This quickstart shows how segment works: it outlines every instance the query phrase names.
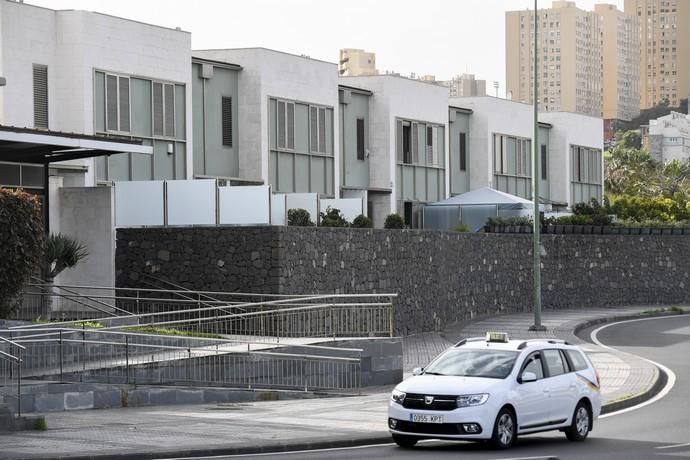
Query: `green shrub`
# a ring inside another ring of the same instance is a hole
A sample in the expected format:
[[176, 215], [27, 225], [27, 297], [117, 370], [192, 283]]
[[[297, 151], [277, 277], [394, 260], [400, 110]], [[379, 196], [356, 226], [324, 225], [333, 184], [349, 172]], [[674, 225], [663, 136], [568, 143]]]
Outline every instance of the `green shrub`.
[[336, 208], [332, 208], [329, 206], [326, 211], [320, 213], [320, 226], [325, 227], [349, 227], [350, 225], [348, 221], [344, 217], [340, 210]]
[[389, 214], [386, 218], [384, 224], [384, 228], [389, 229], [404, 229], [404, 221], [402, 217], [398, 214], [393, 214]]
[[315, 225], [311, 218], [310, 214], [307, 210], [300, 208], [294, 209], [289, 209], [287, 214], [288, 218], [288, 225], [291, 226], [302, 226], [302, 227]]
[[461, 224], [463, 223], [459, 224], [454, 228], [455, 233], [456, 232], [461, 233], [466, 233], [470, 232], [470, 228], [465, 224]]
[[29, 280], [30, 276], [38, 271], [44, 250], [45, 238], [40, 203], [37, 197], [20, 190], [14, 191], [0, 188], [0, 255], [0, 318], [8, 318], [17, 306], [12, 304], [20, 292], [25, 282]]
[[373, 228], [373, 220], [368, 217], [362, 214], [360, 214], [354, 219], [352, 223], [352, 227], [357, 228]]

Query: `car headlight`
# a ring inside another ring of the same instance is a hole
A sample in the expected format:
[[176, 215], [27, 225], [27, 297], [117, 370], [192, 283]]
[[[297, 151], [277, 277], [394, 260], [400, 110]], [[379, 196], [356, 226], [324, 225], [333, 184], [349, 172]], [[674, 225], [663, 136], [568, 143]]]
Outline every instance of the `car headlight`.
[[396, 389], [394, 389], [391, 397], [394, 402], [401, 404], [404, 402], [406, 395], [407, 394]]
[[489, 397], [489, 394], [472, 394], [470, 395], [461, 395], [457, 397], [456, 402], [458, 408], [474, 406], [482, 405], [482, 404], [486, 403]]

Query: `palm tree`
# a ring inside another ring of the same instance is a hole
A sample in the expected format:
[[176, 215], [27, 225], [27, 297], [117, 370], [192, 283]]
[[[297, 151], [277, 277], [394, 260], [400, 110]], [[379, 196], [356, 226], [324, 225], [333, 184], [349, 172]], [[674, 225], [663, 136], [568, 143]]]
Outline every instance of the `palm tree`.
[[59, 233], [49, 235], [46, 241], [46, 245], [42, 265], [43, 278], [47, 286], [48, 293], [53, 295], [44, 295], [44, 318], [50, 321], [54, 307], [54, 300], [57, 289], [52, 285], [55, 277], [66, 269], [71, 268], [88, 257], [88, 252], [85, 246], [78, 241], [68, 236]]

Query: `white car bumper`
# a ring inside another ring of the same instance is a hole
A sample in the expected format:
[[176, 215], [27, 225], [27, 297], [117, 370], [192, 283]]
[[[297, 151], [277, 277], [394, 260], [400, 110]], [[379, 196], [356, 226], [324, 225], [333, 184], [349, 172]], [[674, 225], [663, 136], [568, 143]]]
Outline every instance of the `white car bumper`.
[[[435, 411], [404, 408], [401, 404], [391, 401], [389, 405], [388, 416], [389, 432], [396, 434], [432, 438], [476, 440], [491, 438], [498, 410], [490, 401], [480, 406], [461, 408], [449, 411]], [[424, 423], [412, 422], [412, 414], [442, 416], [442, 423]], [[478, 433], [472, 433], [467, 430], [473, 424], [478, 425], [482, 431]]]

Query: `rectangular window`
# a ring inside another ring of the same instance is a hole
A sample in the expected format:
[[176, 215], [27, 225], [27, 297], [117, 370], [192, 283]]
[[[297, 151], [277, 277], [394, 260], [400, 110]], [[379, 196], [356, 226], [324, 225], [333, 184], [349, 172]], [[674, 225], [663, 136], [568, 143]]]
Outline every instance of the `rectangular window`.
[[277, 113], [277, 148], [294, 150], [294, 102], [277, 101], [276, 107]]
[[222, 97], [221, 109], [222, 113], [221, 115], [222, 123], [222, 145], [231, 147], [233, 145], [232, 126], [232, 97]]
[[365, 147], [364, 118], [357, 118], [356, 123], [356, 132], [357, 154], [357, 160], [365, 160]]
[[48, 67], [44, 65], [33, 64], [33, 92], [34, 114], [34, 127], [39, 128], [48, 129], [48, 73]]
[[412, 140], [412, 130], [410, 122], [403, 122], [402, 127], [402, 159], [404, 164], [411, 164], [412, 162], [411, 148]]
[[157, 82], [153, 82], [153, 115], [154, 135], [169, 137], [175, 137], [175, 93], [173, 84], [169, 84]]
[[326, 135], [327, 129], [327, 108], [322, 107], [310, 106], [309, 114], [310, 118], [310, 152], [325, 154], [329, 153]]
[[419, 157], [419, 123], [412, 123], [412, 163], [417, 164], [420, 162]]
[[130, 79], [126, 77], [108, 74], [106, 76], [106, 93], [105, 97], [106, 105], [106, 129], [109, 131], [130, 132], [131, 128], [130, 103]]
[[543, 180], [547, 180], [548, 175], [547, 174], [547, 146], [545, 145], [541, 145], [541, 179]]
[[466, 133], [459, 133], [459, 161], [460, 171], [467, 171], [467, 162], [466, 139]]

